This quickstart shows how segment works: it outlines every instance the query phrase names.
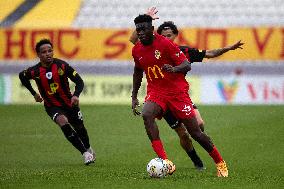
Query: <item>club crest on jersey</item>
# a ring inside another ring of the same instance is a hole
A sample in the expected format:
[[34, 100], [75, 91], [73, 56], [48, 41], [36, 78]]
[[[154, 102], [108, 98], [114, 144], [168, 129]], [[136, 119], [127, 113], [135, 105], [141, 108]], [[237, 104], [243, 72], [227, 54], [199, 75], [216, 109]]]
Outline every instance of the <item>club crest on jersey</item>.
[[46, 74], [46, 78], [49, 79], [53, 78], [52, 77], [52, 72], [47, 72]]
[[161, 58], [161, 54], [159, 50], [155, 50], [155, 57], [156, 59], [160, 59]]
[[178, 52], [177, 51], [176, 56], [179, 57], [182, 52], [182, 51]]
[[64, 72], [60, 67], [58, 70], [58, 73], [61, 77], [64, 73]]

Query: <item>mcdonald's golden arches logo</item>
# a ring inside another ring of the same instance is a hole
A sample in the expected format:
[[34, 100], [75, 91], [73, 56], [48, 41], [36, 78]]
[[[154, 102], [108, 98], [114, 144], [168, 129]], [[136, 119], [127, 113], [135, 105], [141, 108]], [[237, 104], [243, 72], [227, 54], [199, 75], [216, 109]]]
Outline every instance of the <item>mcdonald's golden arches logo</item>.
[[147, 74], [150, 80], [152, 81], [151, 72], [153, 76], [154, 74], [154, 78], [157, 79], [158, 79], [160, 75], [160, 78], [164, 78], [164, 76], [161, 69], [158, 65], [154, 65], [153, 67], [148, 67], [147, 70]]

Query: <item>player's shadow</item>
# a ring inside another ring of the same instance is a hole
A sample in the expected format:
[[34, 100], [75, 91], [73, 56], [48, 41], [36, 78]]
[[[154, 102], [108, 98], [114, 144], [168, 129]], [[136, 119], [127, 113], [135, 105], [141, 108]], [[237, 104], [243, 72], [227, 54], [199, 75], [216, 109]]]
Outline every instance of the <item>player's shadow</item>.
[[193, 180], [197, 179], [197, 180], [201, 179], [205, 177], [206, 178], [212, 178], [216, 177], [215, 172], [214, 173], [215, 169], [212, 173], [212, 170], [207, 170], [207, 169], [200, 171], [202, 170], [197, 170], [196, 168], [192, 167], [177, 167], [177, 168], [173, 175], [169, 175], [165, 177], [160, 179], [158, 178], [150, 178], [147, 174], [146, 172], [144, 176], [143, 175], [143, 179], [147, 180], [149, 179], [160, 180], [164, 179], [177, 180], [191, 179]]

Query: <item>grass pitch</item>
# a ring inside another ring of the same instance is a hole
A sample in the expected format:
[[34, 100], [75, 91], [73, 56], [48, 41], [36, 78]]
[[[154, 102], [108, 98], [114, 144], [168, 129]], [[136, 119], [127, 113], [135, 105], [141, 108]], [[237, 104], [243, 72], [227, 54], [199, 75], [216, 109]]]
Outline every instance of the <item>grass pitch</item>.
[[6, 106], [0, 105], [0, 188], [99, 188], [134, 189], [145, 188], [173, 188], [177, 189], [202, 188], [284, 188], [284, 106], [199, 106], [200, 111], [206, 123], [205, 129], [227, 162], [229, 169], [229, 178], [217, 178], [213, 161], [205, 151], [195, 142], [195, 147], [207, 167], [206, 171], [200, 172], [194, 169], [192, 163], [179, 145], [178, 137], [163, 121], [159, 121], [160, 134], [169, 157], [176, 165], [177, 169], [174, 175], [161, 179], [150, 179], [146, 172], [146, 163], [155, 156], [145, 132], [141, 118], [132, 116], [130, 106], [105, 106], [101, 105], [89, 106], [81, 106], [86, 126], [90, 135], [91, 143], [97, 154], [97, 162], [89, 166], [84, 166], [81, 155], [65, 139], [61, 131], [50, 119], [46, 114], [42, 106]]

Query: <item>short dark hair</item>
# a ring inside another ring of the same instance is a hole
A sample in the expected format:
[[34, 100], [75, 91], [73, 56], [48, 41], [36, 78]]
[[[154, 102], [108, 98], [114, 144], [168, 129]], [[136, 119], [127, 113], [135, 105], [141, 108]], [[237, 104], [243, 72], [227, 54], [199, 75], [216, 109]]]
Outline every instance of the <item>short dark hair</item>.
[[35, 49], [38, 54], [40, 51], [40, 47], [45, 44], [50, 44], [53, 49], [53, 45], [49, 39], [42, 39], [38, 42], [37, 43]]
[[145, 22], [153, 24], [152, 23], [152, 17], [146, 14], [142, 14], [144, 15], [140, 15], [135, 18], [134, 21], [135, 24], [141, 23]]
[[173, 34], [178, 35], [178, 31], [177, 26], [173, 23], [175, 22], [169, 21], [167, 21], [165, 22], [158, 27], [157, 32], [159, 34], [161, 34], [163, 30], [171, 29], [173, 33]]

